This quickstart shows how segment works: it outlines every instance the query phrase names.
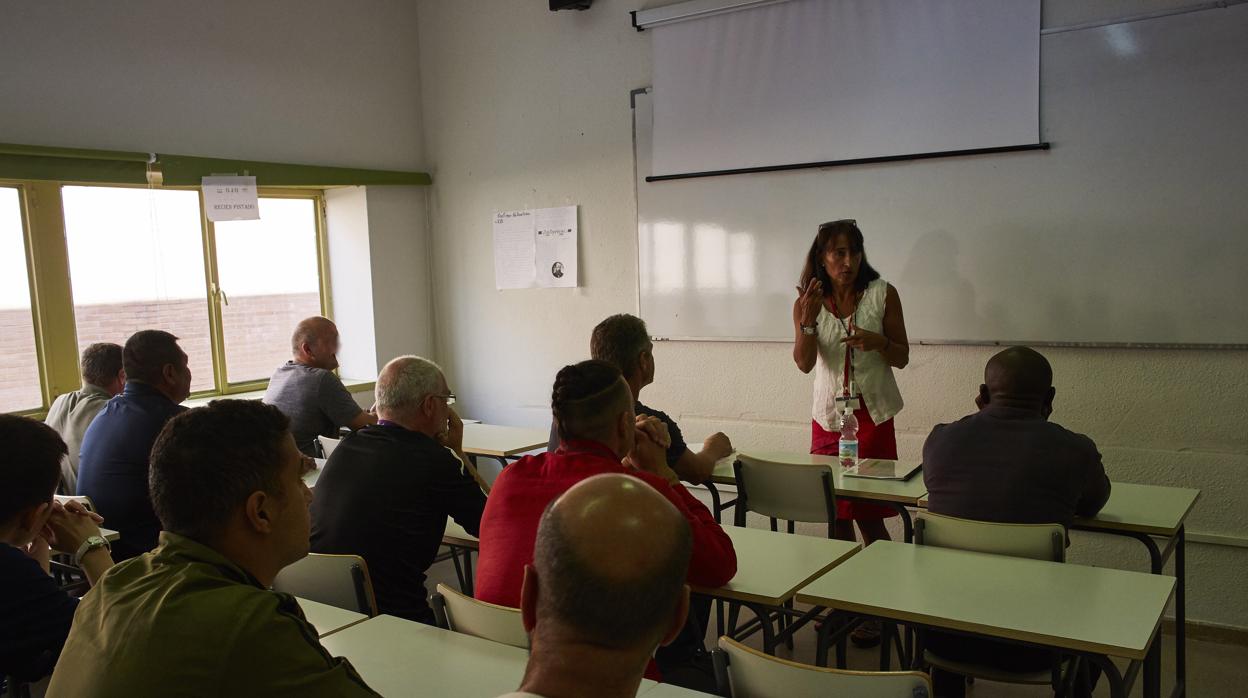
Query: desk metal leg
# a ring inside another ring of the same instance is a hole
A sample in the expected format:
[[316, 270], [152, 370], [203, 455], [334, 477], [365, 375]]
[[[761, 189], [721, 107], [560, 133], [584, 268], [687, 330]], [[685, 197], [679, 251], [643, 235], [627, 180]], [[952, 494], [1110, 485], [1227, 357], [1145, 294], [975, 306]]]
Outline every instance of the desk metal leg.
[[1185, 695], [1186, 691], [1185, 596], [1185, 526], [1180, 526], [1177, 532], [1177, 542], [1175, 548], [1176, 604], [1175, 608], [1176, 626], [1175, 630], [1176, 684], [1174, 695], [1179, 696]]
[[707, 480], [704, 484], [710, 494], [712, 501], [712, 513], [715, 519], [716, 523], [722, 523], [721, 516], [721, 498], [718, 489], [712, 481]]
[[1096, 664], [1102, 669], [1102, 673], [1109, 686], [1111, 698], [1127, 698], [1127, 689], [1122, 675], [1113, 661], [1103, 655], [1087, 654], [1083, 656], [1085, 661]]

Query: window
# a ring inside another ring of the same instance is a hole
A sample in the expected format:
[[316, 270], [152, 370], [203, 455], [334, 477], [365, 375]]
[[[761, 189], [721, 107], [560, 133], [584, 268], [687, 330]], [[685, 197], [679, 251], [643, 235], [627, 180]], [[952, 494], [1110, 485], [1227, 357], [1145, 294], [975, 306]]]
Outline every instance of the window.
[[222, 298], [221, 318], [226, 374], [230, 383], [267, 379], [291, 354], [290, 338], [296, 323], [307, 317], [322, 314], [320, 267], [319, 263], [316, 200], [304, 198], [267, 198], [260, 198], [260, 220], [219, 222], [214, 225], [217, 271]]
[[67, 186], [62, 189], [66, 239], [79, 352], [92, 343], [104, 341], [123, 344], [132, 333], [144, 329], [163, 329], [176, 335], [189, 358], [193, 391], [211, 390], [215, 387], [199, 196], [195, 191], [83, 186]]
[[22, 411], [41, 407], [43, 400], [28, 270], [20, 191], [13, 187], [0, 187], [0, 412]]

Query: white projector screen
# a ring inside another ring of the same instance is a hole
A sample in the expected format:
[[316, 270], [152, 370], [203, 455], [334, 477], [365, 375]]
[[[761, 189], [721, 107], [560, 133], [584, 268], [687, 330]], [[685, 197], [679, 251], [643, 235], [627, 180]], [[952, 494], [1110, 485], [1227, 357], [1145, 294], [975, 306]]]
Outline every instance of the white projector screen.
[[652, 175], [659, 176], [1037, 144], [1039, 137], [1039, 74], [1040, 0], [787, 0], [782, 2], [656, 26], [652, 29], [654, 130]]

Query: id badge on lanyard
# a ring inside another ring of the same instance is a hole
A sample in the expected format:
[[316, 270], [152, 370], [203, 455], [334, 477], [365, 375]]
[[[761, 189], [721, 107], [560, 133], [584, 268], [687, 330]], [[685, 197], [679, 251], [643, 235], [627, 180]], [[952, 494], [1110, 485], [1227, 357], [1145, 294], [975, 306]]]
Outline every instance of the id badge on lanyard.
[[[845, 353], [844, 368], [842, 378], [843, 393], [835, 398], [836, 407], [838, 412], [851, 412], [860, 409], [860, 404], [853, 376], [853, 347], [845, 346]], [[839, 317], [839, 311], [833, 298], [833, 307], [834, 313], [846, 334], [846, 338], [851, 337], [855, 329], [854, 318], [857, 310], [856, 303], [854, 315], [849, 318], [848, 326]]]

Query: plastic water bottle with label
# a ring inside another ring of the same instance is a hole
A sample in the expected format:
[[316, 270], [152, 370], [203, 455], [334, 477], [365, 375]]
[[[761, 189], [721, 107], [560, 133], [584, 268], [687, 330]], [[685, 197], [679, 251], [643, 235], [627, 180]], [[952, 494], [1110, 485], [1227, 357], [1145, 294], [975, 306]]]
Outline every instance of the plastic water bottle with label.
[[859, 461], [858, 438], [858, 423], [851, 407], [847, 405], [844, 410], [841, 417], [838, 456], [841, 466], [845, 468], [857, 467]]

